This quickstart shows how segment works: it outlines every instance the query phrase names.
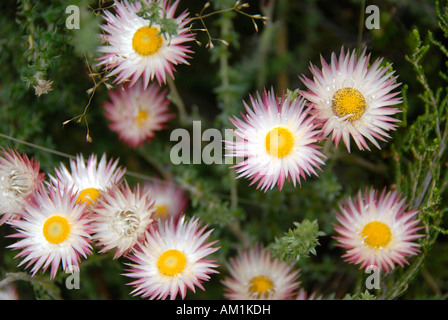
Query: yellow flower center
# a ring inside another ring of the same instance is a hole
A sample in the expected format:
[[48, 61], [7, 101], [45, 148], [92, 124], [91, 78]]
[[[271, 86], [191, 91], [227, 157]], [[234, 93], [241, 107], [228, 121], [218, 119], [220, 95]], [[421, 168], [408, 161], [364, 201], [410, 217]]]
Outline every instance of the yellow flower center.
[[164, 252], [159, 258], [157, 262], [157, 266], [160, 273], [168, 277], [172, 277], [177, 275], [181, 273], [184, 269], [186, 265], [186, 257], [183, 253], [178, 250], [172, 249], [174, 250], [169, 250]]
[[159, 51], [163, 43], [163, 39], [158, 29], [153, 27], [143, 26], [138, 29], [134, 34], [132, 41], [132, 47], [139, 55], [144, 56], [149, 56], [153, 55]]
[[70, 225], [68, 221], [65, 217], [59, 216], [52, 216], [45, 221], [43, 228], [43, 235], [47, 241], [53, 244], [58, 244], [66, 240], [70, 232]]
[[140, 109], [134, 119], [135, 122], [138, 127], [141, 127], [148, 118], [148, 113], [145, 111], [141, 110]]
[[154, 213], [155, 219], [163, 219], [167, 217], [168, 213], [167, 207], [164, 205], [156, 205], [155, 207], [156, 211]]
[[87, 206], [91, 205], [92, 203], [96, 202], [100, 195], [100, 190], [99, 190], [95, 188], [87, 188], [83, 190], [82, 190], [79, 195], [77, 199], [77, 202], [82, 203], [86, 203]]
[[366, 101], [364, 97], [361, 92], [356, 89], [352, 88], [342, 88], [337, 91], [333, 96], [332, 107], [334, 114], [340, 118], [343, 118], [349, 115], [348, 120], [352, 121], [357, 120], [361, 117], [364, 112], [366, 108]]
[[272, 291], [274, 291], [274, 285], [270, 278], [261, 275], [253, 278], [249, 281], [249, 292], [254, 295], [258, 298], [267, 298]]
[[275, 156], [279, 158], [283, 158], [287, 156], [292, 150], [294, 145], [294, 138], [292, 134], [288, 129], [281, 127], [276, 127], [269, 132], [266, 136], [266, 150], [270, 155]]
[[384, 248], [388, 246], [392, 239], [392, 234], [389, 226], [382, 222], [377, 221], [373, 221], [365, 225], [362, 230], [362, 236], [364, 240], [364, 244], [371, 248], [377, 250], [381, 248]]

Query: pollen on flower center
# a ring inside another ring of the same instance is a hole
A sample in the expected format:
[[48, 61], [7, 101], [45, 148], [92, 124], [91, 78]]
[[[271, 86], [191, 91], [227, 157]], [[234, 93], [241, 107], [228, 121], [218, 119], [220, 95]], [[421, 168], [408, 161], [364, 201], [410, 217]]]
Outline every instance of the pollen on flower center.
[[70, 232], [70, 225], [68, 221], [65, 217], [59, 216], [52, 216], [45, 221], [43, 228], [43, 235], [47, 241], [53, 244], [58, 244], [66, 240]]
[[158, 219], [163, 219], [167, 217], [168, 211], [166, 206], [164, 205], [156, 205], [155, 208], [156, 209], [154, 213], [155, 218]]
[[79, 195], [77, 199], [77, 202], [82, 203], [87, 203], [85, 204], [90, 205], [95, 202], [96, 202], [100, 195], [100, 190], [99, 190], [95, 188], [87, 188], [83, 190], [82, 190]]
[[249, 282], [249, 288], [250, 294], [256, 295], [257, 297], [262, 298], [267, 298], [269, 295], [274, 289], [274, 285], [270, 278], [261, 275], [259, 276], [253, 277]]
[[389, 226], [382, 222], [377, 221], [373, 221], [365, 225], [362, 230], [362, 235], [364, 242], [367, 246], [376, 250], [387, 247], [392, 239], [392, 234]]
[[186, 257], [183, 253], [178, 250], [172, 249], [173, 250], [168, 250], [163, 253], [159, 258], [157, 262], [157, 266], [160, 273], [168, 277], [172, 277], [177, 275], [181, 273], [184, 269], [186, 265]]
[[341, 118], [348, 116], [348, 120], [352, 121], [357, 120], [361, 117], [364, 112], [366, 108], [366, 101], [362, 93], [356, 89], [348, 87], [337, 90], [332, 99], [332, 109], [335, 115]]
[[131, 211], [119, 211], [116, 215], [115, 219], [113, 220], [113, 224], [112, 226], [116, 233], [122, 236], [130, 236], [134, 234], [137, 230], [140, 224], [140, 219], [138, 215]]
[[134, 119], [135, 122], [138, 127], [141, 127], [148, 118], [148, 112], [141, 110], [140, 109]]
[[144, 56], [149, 56], [153, 55], [159, 51], [163, 43], [163, 39], [158, 29], [153, 27], [143, 26], [138, 29], [134, 34], [132, 41], [132, 47], [139, 55]]
[[270, 155], [275, 156], [279, 158], [283, 158], [287, 156], [292, 150], [294, 145], [294, 138], [292, 134], [288, 129], [281, 127], [277, 127], [268, 132], [266, 136], [266, 150]]

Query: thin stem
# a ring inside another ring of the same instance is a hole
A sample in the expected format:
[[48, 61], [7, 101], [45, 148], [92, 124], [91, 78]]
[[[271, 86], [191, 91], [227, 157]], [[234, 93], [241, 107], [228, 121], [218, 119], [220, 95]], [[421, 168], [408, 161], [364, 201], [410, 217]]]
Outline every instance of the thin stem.
[[428, 284], [434, 292], [435, 294], [440, 296], [442, 293], [439, 286], [435, 280], [425, 267], [424, 266], [421, 270], [421, 273], [423, 277]]
[[382, 296], [385, 296], [385, 300], [392, 300], [397, 298], [403, 294], [407, 289], [410, 282], [417, 274], [423, 265], [426, 255], [422, 253], [416, 257], [416, 261], [410, 266], [402, 277], [401, 281], [398, 284], [394, 285], [392, 291], [390, 292], [385, 291]]
[[64, 157], [71, 159], [75, 159], [76, 157], [72, 155], [55, 150], [38, 145], [19, 139], [0, 133], [0, 137], [16, 142], [22, 144], [29, 146], [33, 148], [41, 150], [50, 153]]
[[236, 184], [236, 182], [235, 171], [231, 170], [229, 170], [229, 174], [230, 190], [230, 206], [233, 210], [234, 209], [237, 207], [238, 207], [238, 188]]
[[362, 49], [361, 48], [363, 33], [364, 25], [365, 7], [365, 0], [363, 0], [361, 1], [360, 12], [360, 16], [358, 28], [358, 32], [357, 47], [358, 49]]
[[[219, 61], [220, 65], [219, 74], [221, 81], [221, 86], [225, 89], [229, 88], [230, 83], [229, 72], [229, 66], [228, 55], [226, 50], [222, 50], [219, 54]], [[238, 193], [235, 174], [233, 170], [229, 170], [229, 174], [228, 174], [230, 185], [230, 209], [235, 210], [238, 206]], [[250, 245], [250, 240], [242, 230], [239, 220], [235, 220], [230, 226], [230, 230], [235, 234], [246, 247]], [[225, 40], [228, 36], [231, 29], [231, 18], [227, 15], [223, 20], [221, 26], [221, 35]], [[224, 90], [220, 97], [224, 109], [231, 105], [232, 101], [231, 97], [229, 95], [228, 90]]]
[[63, 122], [63, 125], [65, 125], [72, 121], [78, 118], [77, 122], [79, 123], [84, 119], [86, 126], [87, 130], [86, 139], [88, 142], [92, 142], [92, 137], [91, 139], [89, 127], [87, 119], [87, 111], [89, 107], [96, 92], [96, 90], [103, 82], [107, 87], [111, 86], [106, 83], [108, 79], [107, 75], [102, 78], [98, 84], [95, 80], [95, 76], [99, 74], [93, 72], [88, 61], [86, 53], [84, 51], [84, 56], [86, 61], [86, 65], [89, 71], [89, 74], [92, 79], [94, 83], [94, 86], [87, 91], [90, 95], [88, 102], [84, 109], [83, 113], [70, 119]]
[[185, 125], [189, 123], [189, 119], [184, 102], [179, 93], [176, 85], [174, 79], [173, 79], [169, 76], [168, 75], [167, 80], [170, 90], [170, 97], [172, 102], [174, 103], [178, 110], [179, 114], [179, 119], [182, 125]]
[[350, 154], [352, 155], [347, 155], [341, 156], [338, 158], [349, 163], [354, 163], [362, 167], [371, 171], [379, 174], [384, 175], [387, 173], [387, 168], [379, 163], [370, 162], [364, 158], [357, 156], [358, 155]]
[[140, 148], [138, 148], [138, 152], [163, 178], [163, 179], [167, 181], [171, 181], [173, 178], [171, 173], [163, 168], [164, 167], [157, 162], [147, 153], [143, 147]]
[[[0, 133], [0, 137], [3, 138], [22, 144], [26, 145], [39, 150], [63, 157], [68, 159], [75, 160], [76, 158], [75, 156], [65, 153], [52, 149], [38, 145], [19, 139]], [[129, 171], [127, 170], [125, 174], [125, 175], [134, 177], [140, 179], [150, 181], [160, 181], [158, 182], [164, 181], [160, 179], [135, 172]]]
[[242, 231], [241, 226], [239, 222], [239, 220], [238, 220], [231, 224], [230, 223], [230, 228], [234, 234], [238, 237], [243, 244], [243, 247], [247, 247], [246, 248], [251, 246], [251, 242], [250, 240], [244, 232]]
[[237, 1], [233, 7], [231, 8], [223, 9], [215, 11], [212, 12], [207, 14], [203, 14], [203, 12], [210, 6], [209, 2], [206, 3], [199, 14], [195, 15], [197, 16], [191, 19], [193, 20], [197, 19], [201, 20], [205, 18], [207, 18], [211, 16], [228, 12], [234, 11], [240, 14], [248, 17], [252, 19], [257, 19], [266, 20], [266, 17], [264, 17], [260, 15], [252, 15], [241, 11], [241, 8], [247, 7], [250, 5], [246, 4], [241, 4], [240, 6], [240, 1]]
[[227, 45], [227, 41], [220, 39], [212, 38], [204, 21], [204, 19], [215, 15], [220, 14], [227, 13], [232, 11], [247, 17], [251, 18], [251, 19], [256, 31], [258, 31], [258, 27], [255, 20], [261, 20], [264, 22], [269, 19], [267, 17], [257, 14], [253, 15], [246, 13], [240, 9], [249, 7], [249, 4], [246, 3], [240, 4], [241, 1], [237, 1], [232, 8], [218, 10], [204, 15], [204, 11], [210, 6], [210, 2], [206, 3], [201, 10], [200, 13], [196, 14], [196, 17], [193, 17], [192, 20], [200, 20], [201, 23], [204, 29], [199, 29], [206, 32], [209, 39], [206, 47], [214, 48], [213, 41], [214, 40], [220, 41]]

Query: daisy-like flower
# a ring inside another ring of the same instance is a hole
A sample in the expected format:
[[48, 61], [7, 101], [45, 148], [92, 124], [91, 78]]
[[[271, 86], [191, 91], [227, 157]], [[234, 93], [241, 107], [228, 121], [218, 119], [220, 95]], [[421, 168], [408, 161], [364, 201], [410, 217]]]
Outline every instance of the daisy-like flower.
[[378, 191], [372, 188], [368, 191], [367, 187], [363, 195], [360, 190], [356, 199], [348, 198], [339, 205], [339, 211], [336, 215], [339, 224], [334, 226], [335, 231], [340, 235], [333, 237], [338, 241], [337, 245], [347, 250], [343, 257], [347, 261], [354, 264], [360, 264], [360, 268], [364, 269], [371, 266], [375, 266], [387, 272], [394, 269], [396, 264], [403, 266], [407, 261], [408, 256], [416, 255], [419, 251], [419, 244], [413, 241], [424, 235], [415, 233], [422, 228], [417, 226], [421, 220], [415, 218], [419, 210], [412, 210], [406, 211], [408, 207], [405, 203], [405, 199], [395, 191], [386, 192], [385, 188], [378, 197]]
[[95, 204], [102, 192], [106, 192], [110, 188], [115, 185], [120, 185], [126, 170], [118, 166], [118, 160], [113, 161], [111, 160], [108, 162], [104, 153], [98, 164], [97, 156], [93, 154], [88, 158], [87, 165], [82, 155], [77, 155], [76, 160], [70, 160], [70, 172], [64, 164], [61, 164], [59, 169], [55, 168], [56, 177], [50, 176], [51, 181], [72, 187], [73, 192], [77, 193], [77, 202], [84, 202], [88, 205]]
[[19, 232], [10, 236], [21, 239], [8, 247], [23, 250], [15, 256], [24, 258], [19, 265], [27, 264], [26, 269], [34, 264], [31, 270], [33, 277], [41, 267], [44, 272], [51, 266], [50, 278], [54, 278], [61, 263], [63, 270], [73, 268], [79, 271], [79, 263], [81, 256], [85, 258], [91, 253], [91, 231], [90, 220], [86, 218], [86, 204], [76, 202], [76, 196], [69, 190], [64, 190], [65, 186], [57, 185], [46, 188], [43, 184], [23, 206], [22, 219], [11, 221], [12, 226]]
[[171, 219], [164, 221], [159, 220], [157, 228], [151, 228], [147, 234], [145, 243], [138, 243], [135, 251], [127, 257], [135, 264], [127, 263], [131, 268], [123, 275], [136, 279], [129, 284], [136, 288], [131, 293], [152, 299], [166, 299], [169, 295], [171, 300], [175, 299], [178, 293], [184, 299], [188, 288], [195, 293], [195, 286], [205, 290], [201, 283], [210, 279], [209, 273], [217, 273], [215, 261], [205, 258], [220, 248], [211, 246], [218, 241], [206, 242], [213, 230], [206, 231], [206, 226], [200, 228], [199, 221], [196, 217], [188, 221], [183, 216], [178, 220]]
[[313, 81], [304, 76], [300, 78], [309, 90], [300, 92], [308, 100], [313, 107], [313, 112], [316, 116], [316, 120], [321, 122], [324, 135], [328, 136], [332, 132], [332, 139], [337, 147], [341, 138], [350, 153], [350, 135], [360, 150], [370, 150], [366, 139], [380, 149], [381, 148], [377, 140], [386, 141], [390, 136], [387, 132], [396, 128], [398, 120], [391, 116], [401, 111], [393, 106], [401, 103], [401, 98], [396, 97], [401, 91], [391, 92], [401, 84], [396, 82], [397, 76], [393, 76], [395, 71], [389, 72], [387, 68], [380, 66], [383, 59], [378, 59], [369, 67], [370, 53], [367, 57], [364, 51], [358, 59], [354, 50], [351, 55], [342, 48], [338, 59], [335, 53], [332, 54], [330, 66], [321, 56], [322, 71], [310, 63], [310, 70], [313, 76]]
[[[106, 54], [99, 59], [103, 61], [99, 65], [106, 65], [106, 69], [113, 69], [107, 76], [117, 76], [114, 82], [121, 83], [130, 79], [131, 86], [142, 76], [144, 88], [155, 77], [160, 84], [166, 82], [166, 72], [173, 78], [174, 65], [183, 64], [189, 64], [186, 59], [191, 57], [187, 55], [193, 52], [183, 43], [194, 40], [194, 36], [190, 31], [188, 25], [190, 20], [186, 11], [176, 17], [175, 12], [179, 1], [175, 1], [172, 5], [169, 0], [158, 1], [158, 5], [163, 13], [165, 19], [171, 19], [178, 25], [177, 34], [169, 37], [161, 32], [161, 26], [155, 21], [148, 21], [137, 14], [142, 8], [141, 3], [137, 1], [132, 3], [125, 0], [115, 2], [116, 15], [106, 10], [103, 16], [106, 22], [101, 28], [107, 33], [103, 36], [107, 45], [99, 47], [99, 51]], [[151, 0], [144, 0], [147, 6], [154, 5], [155, 1]]]
[[92, 224], [94, 233], [93, 238], [102, 248], [101, 253], [114, 249], [116, 249], [114, 258], [118, 258], [132, 249], [137, 242], [143, 240], [146, 232], [153, 221], [152, 217], [154, 210], [153, 201], [150, 195], [150, 189], [145, 187], [142, 188], [138, 185], [132, 190], [127, 183], [119, 187], [115, 186], [101, 196], [98, 201], [92, 216]]
[[186, 209], [188, 200], [185, 194], [181, 189], [177, 187], [172, 183], [157, 182], [153, 182], [147, 185], [151, 188], [151, 196], [154, 201], [155, 212], [154, 213], [154, 219], [160, 219], [164, 220], [172, 218], [176, 219], [183, 214]]
[[137, 84], [131, 87], [127, 86], [121, 86], [115, 90], [109, 92], [110, 102], [105, 102], [104, 106], [106, 119], [110, 120], [110, 129], [118, 134], [120, 139], [134, 148], [143, 144], [144, 141], [150, 141], [154, 136], [156, 131], [164, 129], [166, 122], [172, 118], [173, 114], [168, 113], [168, 106], [170, 102], [166, 97], [166, 89], [162, 93], [159, 86], [152, 84], [145, 90], [140, 80]]
[[20, 155], [17, 151], [8, 149], [0, 149], [0, 200], [1, 204], [0, 215], [0, 225], [9, 220], [16, 217], [21, 210], [21, 201], [30, 197], [38, 188], [44, 180], [44, 174], [40, 172], [40, 166], [39, 162], [29, 159], [26, 154]]
[[292, 101], [288, 98], [282, 97], [280, 103], [272, 89], [270, 92], [264, 91], [263, 98], [257, 93], [257, 100], [250, 96], [252, 108], [244, 103], [247, 114], [243, 115], [243, 120], [236, 118], [230, 119], [237, 129], [233, 131], [236, 138], [236, 141], [226, 141], [226, 149], [230, 151], [225, 155], [245, 159], [233, 166], [239, 174], [237, 178], [246, 177], [252, 179], [251, 185], [258, 182], [257, 189], [272, 189], [277, 183], [278, 189], [282, 189], [285, 181], [291, 179], [295, 187], [297, 181], [301, 184], [301, 178], [306, 179], [306, 175], [317, 175], [315, 168], [320, 169], [324, 156], [318, 149], [320, 148], [317, 144], [322, 138], [305, 106], [305, 101], [302, 97]]
[[222, 282], [225, 287], [225, 297], [230, 300], [283, 300], [292, 299], [294, 292], [300, 285], [298, 278], [300, 274], [300, 270], [294, 270], [285, 263], [276, 258], [271, 258], [270, 251], [260, 246], [255, 247], [244, 251], [240, 251], [237, 258], [231, 258], [228, 266], [230, 277], [226, 277]]

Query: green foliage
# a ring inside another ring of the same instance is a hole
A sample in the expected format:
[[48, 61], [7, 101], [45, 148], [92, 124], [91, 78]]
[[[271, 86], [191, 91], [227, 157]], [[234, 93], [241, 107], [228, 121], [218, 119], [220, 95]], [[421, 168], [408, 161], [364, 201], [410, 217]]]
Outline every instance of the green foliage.
[[[405, 58], [412, 66], [416, 74], [417, 81], [421, 86], [423, 91], [417, 95], [424, 107], [422, 112], [403, 135], [394, 143], [392, 148], [395, 165], [395, 179], [397, 189], [407, 195], [410, 206], [421, 209], [419, 216], [422, 222], [425, 235], [420, 241], [422, 252], [405, 272], [398, 272], [389, 282], [395, 281], [395, 283], [386, 285], [390, 289], [383, 292], [384, 297], [392, 299], [402, 295], [409, 284], [416, 276], [423, 264], [426, 257], [430, 252], [440, 233], [446, 234], [444, 217], [448, 209], [441, 195], [447, 191], [448, 175], [446, 168], [447, 154], [446, 150], [448, 135], [448, 89], [445, 85], [434, 89], [428, 80], [423, 63], [425, 57], [433, 46], [437, 47], [448, 59], [446, 48], [429, 32], [426, 42], [422, 41], [419, 30], [414, 28], [413, 33], [415, 40], [415, 47], [413, 52]], [[447, 36], [446, 27], [443, 23], [448, 16], [446, 10], [440, 12], [438, 2], [436, 6], [439, 25]], [[442, 78], [446, 77], [445, 72], [441, 71]]]
[[352, 295], [348, 294], [345, 296], [344, 296], [343, 300], [376, 300], [376, 297], [373, 295], [367, 290], [366, 291], [361, 293]]
[[273, 251], [273, 255], [279, 257], [284, 261], [293, 261], [297, 263], [302, 257], [307, 257], [311, 254], [316, 255], [316, 248], [319, 244], [318, 237], [326, 234], [319, 230], [317, 219], [313, 221], [305, 220], [300, 223], [296, 222], [293, 223], [295, 227], [294, 229], [289, 229], [285, 235], [280, 238], [276, 238], [274, 242], [269, 246]]
[[[214, 256], [222, 268], [220, 278], [226, 275], [225, 265], [238, 249], [260, 243], [270, 248], [274, 257], [293, 262], [302, 269], [301, 280], [306, 290], [316, 290], [328, 297], [349, 300], [446, 298], [448, 290], [448, 261], [446, 257], [448, 164], [448, 47], [448, 8], [445, 3], [392, 1], [378, 4], [381, 10], [381, 29], [367, 31], [358, 21], [361, 1], [350, 1], [343, 6], [335, 1], [264, 1], [248, 6], [240, 0], [215, 0], [205, 4], [198, 1], [180, 1], [178, 11], [189, 10], [196, 41], [190, 44], [193, 54], [189, 65], [176, 66], [175, 83], [167, 83], [173, 111], [179, 114], [151, 142], [136, 150], [123, 145], [109, 129], [103, 114], [103, 103], [108, 99], [107, 91], [114, 86], [97, 65], [102, 10], [113, 10], [113, 2], [100, 0], [50, 1], [8, 0], [1, 4], [0, 27], [0, 145], [14, 148], [38, 159], [44, 171], [50, 173], [62, 161], [61, 154], [102, 153], [118, 158], [128, 169], [127, 181], [173, 180], [188, 194], [190, 202], [186, 214], [197, 216], [214, 230], [211, 240], [218, 240], [221, 249]], [[259, 191], [245, 179], [236, 179], [234, 170], [227, 165], [170, 164], [170, 131], [181, 126], [191, 133], [193, 120], [200, 120], [204, 128], [216, 128], [222, 131], [231, 126], [229, 118], [243, 111], [242, 101], [259, 91], [272, 88], [294, 100], [303, 88], [297, 75], [308, 74], [308, 62], [319, 64], [319, 54], [326, 58], [343, 45], [350, 48], [367, 46], [373, 57], [385, 57], [385, 64], [392, 63], [400, 77], [403, 101], [399, 127], [382, 149], [365, 152], [354, 150], [350, 153], [322, 142], [322, 152], [328, 157], [319, 177], [309, 178], [297, 187], [287, 183], [283, 190]], [[380, 291], [364, 291], [364, 274], [341, 259], [342, 251], [334, 246], [334, 213], [340, 200], [367, 186], [396, 189], [405, 195], [410, 208], [418, 209], [424, 237], [420, 238], [421, 253], [390, 274], [382, 274]], [[54, 281], [41, 272], [32, 278], [17, 267], [16, 252], [5, 249], [12, 239], [4, 237], [12, 232], [5, 225], [0, 227], [0, 281], [15, 282], [24, 297], [35, 299], [131, 299], [130, 290], [122, 276], [124, 261], [96, 252], [81, 264], [81, 291], [64, 289], [65, 274], [59, 275]], [[166, 35], [176, 35], [178, 26], [164, 14], [157, 0], [138, 13], [150, 23], [158, 23]], [[223, 295], [219, 277], [206, 285], [206, 292], [188, 295], [192, 299], [221, 299]], [[78, 5], [81, 14], [80, 29], [68, 30], [65, 25], [67, 15], [65, 11], [68, 4]], [[41, 146], [62, 152], [57, 154], [34, 146]]]
[[147, 2], [143, 1], [139, 1], [142, 6], [139, 12], [137, 12], [137, 15], [146, 19], [149, 23], [150, 28], [152, 24], [156, 24], [160, 26], [160, 33], [165, 36], [169, 39], [170, 37], [178, 34], [178, 25], [175, 20], [176, 19], [167, 18], [166, 13], [164, 9], [160, 4], [161, 1], [152, 2], [148, 4]]

